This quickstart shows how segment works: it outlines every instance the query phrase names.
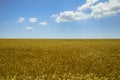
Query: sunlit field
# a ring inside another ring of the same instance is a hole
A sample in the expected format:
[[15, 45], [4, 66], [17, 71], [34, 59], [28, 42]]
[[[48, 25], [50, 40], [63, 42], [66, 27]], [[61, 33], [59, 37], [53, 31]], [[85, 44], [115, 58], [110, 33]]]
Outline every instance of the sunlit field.
[[48, 40], [30, 39], [0, 39], [0, 80], [120, 80], [120, 40], [71, 40]]

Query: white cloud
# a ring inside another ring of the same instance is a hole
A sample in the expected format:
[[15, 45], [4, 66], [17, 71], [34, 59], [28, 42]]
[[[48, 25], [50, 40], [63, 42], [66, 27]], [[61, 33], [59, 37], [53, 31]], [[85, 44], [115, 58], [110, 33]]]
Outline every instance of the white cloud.
[[21, 16], [17, 22], [20, 23], [24, 22], [25, 18], [22, 17]]
[[[68, 11], [60, 12], [59, 14], [55, 14], [50, 17], [56, 18], [55, 19], [55, 21], [59, 23], [62, 22], [67, 22], [77, 20], [79, 20], [91, 18], [99, 18], [109, 16], [116, 15], [114, 14], [120, 13], [120, 0], [109, 0], [105, 2], [100, 2], [100, 0], [86, 0], [86, 3], [79, 7], [78, 7], [76, 11]], [[85, 13], [85, 10], [90, 10], [90, 11], [88, 14], [87, 11]]]
[[39, 25], [44, 26], [45, 26], [49, 23], [45, 22], [40, 22]]
[[65, 12], [61, 12], [56, 18], [56, 22], [60, 23], [61, 22], [69, 22], [75, 20], [79, 20], [89, 18], [91, 16], [88, 14], [86, 14], [82, 12], [74, 11], [76, 12], [72, 11], [63, 11]]
[[91, 15], [95, 17], [96, 18], [104, 17], [107, 16], [111, 16], [116, 14], [120, 12], [120, 0], [109, 0], [109, 1], [104, 3], [100, 2], [100, 3], [91, 7], [92, 11]]
[[32, 30], [34, 28], [31, 26], [27, 26], [26, 29], [28, 30]]
[[55, 18], [59, 15], [57, 14], [53, 15], [52, 14], [51, 18]]
[[32, 23], [36, 23], [37, 22], [37, 18], [31, 18], [28, 20]]
[[100, 0], [86, 0], [86, 3], [83, 5], [77, 8], [79, 10], [77, 11], [82, 11], [88, 9], [90, 9], [92, 5], [99, 1]]

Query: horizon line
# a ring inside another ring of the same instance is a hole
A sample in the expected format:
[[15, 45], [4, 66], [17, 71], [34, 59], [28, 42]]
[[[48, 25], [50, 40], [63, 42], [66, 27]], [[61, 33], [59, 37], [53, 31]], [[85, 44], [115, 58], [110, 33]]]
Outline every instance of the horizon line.
[[120, 38], [0, 38], [1, 39], [77, 39], [75, 40], [80, 39], [120, 39]]

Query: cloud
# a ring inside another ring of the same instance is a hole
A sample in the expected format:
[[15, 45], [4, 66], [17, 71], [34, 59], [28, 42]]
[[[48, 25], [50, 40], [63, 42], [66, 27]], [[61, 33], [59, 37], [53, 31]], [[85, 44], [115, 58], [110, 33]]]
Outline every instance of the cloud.
[[45, 22], [40, 22], [39, 25], [44, 26], [45, 26], [49, 23]]
[[32, 23], [36, 23], [37, 22], [37, 18], [31, 18], [28, 20]]
[[32, 30], [34, 28], [31, 26], [27, 26], [26, 29], [28, 30]]
[[24, 22], [25, 18], [22, 17], [21, 16], [17, 22], [20, 23]]
[[59, 14], [54, 14], [50, 17], [52, 18], [56, 18], [58, 15]]
[[76, 11], [68, 11], [60, 12], [59, 14], [55, 14], [50, 17], [55, 18], [55, 21], [59, 23], [64, 22], [68, 22], [73, 21], [86, 19], [93, 18], [99, 18], [109, 16], [116, 15], [114, 14], [120, 13], [120, 0], [109, 0], [105, 2], [100, 2], [100, 0], [86, 0], [86, 3], [79, 7], [78, 7]]
[[99, 1], [100, 0], [86, 0], [86, 3], [83, 5], [77, 8], [78, 11], [82, 11], [88, 9], [90, 9], [92, 5]]
[[100, 3], [91, 7], [92, 12], [91, 15], [96, 18], [104, 17], [109, 16], [115, 15], [116, 14], [120, 12], [120, 0], [109, 0], [109, 1], [104, 3], [100, 2]]
[[56, 22], [60, 23], [61, 22], [69, 22], [75, 20], [79, 20], [89, 18], [91, 16], [88, 14], [86, 14], [82, 12], [74, 11], [76, 12], [72, 11], [63, 11], [65, 12], [61, 12], [56, 18]]

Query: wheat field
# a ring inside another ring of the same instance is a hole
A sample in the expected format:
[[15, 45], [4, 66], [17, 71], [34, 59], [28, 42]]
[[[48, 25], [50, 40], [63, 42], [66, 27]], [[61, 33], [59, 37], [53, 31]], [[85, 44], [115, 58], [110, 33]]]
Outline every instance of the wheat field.
[[89, 40], [85, 39], [81, 40], [57, 39], [30, 39], [0, 39], [0, 80], [120, 80], [120, 41], [119, 39], [103, 40], [97, 39]]

